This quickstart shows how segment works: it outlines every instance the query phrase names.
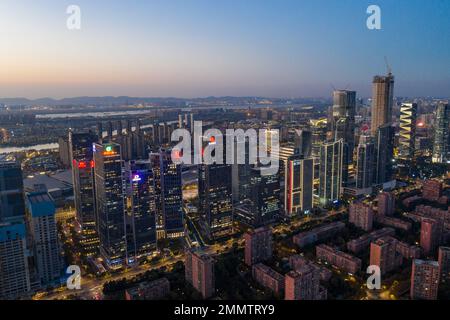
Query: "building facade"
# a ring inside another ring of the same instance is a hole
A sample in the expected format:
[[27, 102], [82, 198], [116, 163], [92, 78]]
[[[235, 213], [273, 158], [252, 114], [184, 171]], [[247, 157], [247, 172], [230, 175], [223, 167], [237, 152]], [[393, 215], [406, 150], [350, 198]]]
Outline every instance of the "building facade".
[[72, 173], [74, 196], [76, 215], [76, 226], [79, 232], [80, 242], [83, 247], [83, 254], [89, 256], [95, 254], [98, 250], [99, 239], [96, 229], [95, 203], [94, 190], [93, 145], [97, 140], [97, 136], [91, 132], [87, 133], [76, 133], [69, 131], [69, 146], [72, 169]]
[[106, 264], [109, 268], [113, 269], [122, 267], [126, 262], [126, 245], [125, 222], [125, 202], [124, 195], [125, 193], [123, 177], [123, 167], [122, 163], [120, 145], [115, 143], [105, 143], [101, 144], [94, 144], [94, 158], [95, 166], [94, 170], [95, 180], [96, 212], [100, 245], [100, 253]]

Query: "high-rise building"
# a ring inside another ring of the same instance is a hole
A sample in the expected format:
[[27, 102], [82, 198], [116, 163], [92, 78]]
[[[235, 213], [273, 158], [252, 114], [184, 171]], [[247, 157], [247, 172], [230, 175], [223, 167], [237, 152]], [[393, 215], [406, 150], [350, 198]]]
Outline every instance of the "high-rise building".
[[106, 143], [100, 144], [96, 143], [94, 146], [94, 164], [96, 207], [96, 211], [100, 244], [100, 253], [108, 267], [114, 269], [123, 266], [125, 262], [126, 252], [126, 247], [124, 195], [124, 186], [122, 172], [122, 163], [120, 145], [115, 143]]
[[438, 263], [439, 263], [441, 279], [447, 281], [450, 279], [450, 247], [439, 247], [438, 256]]
[[128, 119], [127, 124], [126, 135], [122, 135], [122, 136], [116, 139], [116, 142], [121, 144], [122, 159], [126, 161], [141, 159], [146, 159], [148, 155], [146, 152], [146, 147], [144, 135], [140, 127], [140, 123], [141, 122], [137, 121], [135, 131], [132, 130], [132, 122]]
[[[246, 147], [249, 142], [249, 138], [245, 137], [243, 140], [239, 139], [235, 142], [234, 163], [232, 166], [232, 189], [233, 203], [238, 203], [246, 200], [250, 198], [251, 194], [251, 168], [253, 164], [249, 162], [249, 148]], [[238, 151], [240, 147], [243, 153], [244, 152], [243, 158], [245, 163], [238, 163], [237, 159], [238, 157]]]
[[376, 76], [373, 78], [372, 91], [372, 98], [371, 121], [371, 132], [373, 136], [376, 136], [380, 127], [391, 123], [392, 119], [393, 98], [394, 86], [394, 76], [390, 73], [386, 76]]
[[402, 262], [402, 256], [397, 250], [397, 243], [398, 241], [394, 238], [389, 236], [380, 238], [371, 243], [370, 250], [370, 265], [375, 265], [379, 266], [382, 275], [392, 271], [396, 268], [400, 266]]
[[296, 269], [296, 271], [291, 271], [286, 274], [285, 279], [285, 300], [326, 300], [326, 291], [320, 287], [320, 277], [319, 273], [316, 268], [315, 268], [310, 265], [305, 265], [301, 267]]
[[71, 131], [69, 133], [70, 155], [72, 167], [72, 174], [76, 215], [76, 227], [79, 232], [80, 242], [82, 246], [83, 255], [89, 256], [97, 252], [99, 240], [96, 230], [95, 201], [94, 195], [93, 154], [93, 145], [97, 140], [97, 136], [92, 133], [75, 133]]
[[31, 289], [30, 280], [30, 275], [28, 261], [26, 251], [27, 251], [26, 238], [26, 228], [24, 222], [18, 222], [14, 223], [0, 223], [0, 299], [17, 299], [29, 293]]
[[[341, 118], [346, 118], [350, 119], [350, 123], [354, 123], [356, 111], [356, 91], [340, 90], [333, 91], [333, 95], [332, 118], [334, 122]], [[350, 134], [348, 136], [351, 140], [354, 136]], [[354, 127], [349, 129], [354, 131]], [[332, 128], [334, 125], [332, 123]]]
[[209, 239], [215, 239], [232, 234], [233, 222], [232, 185], [232, 167], [228, 164], [203, 164], [199, 166], [199, 195], [200, 213], [204, 216], [203, 225], [206, 234]]
[[433, 253], [433, 252], [437, 247], [440, 243], [441, 237], [441, 228], [442, 230], [441, 222], [437, 220], [425, 218], [426, 219], [422, 219], [421, 224], [420, 241], [420, 245], [422, 248], [425, 255], [429, 255]]
[[334, 136], [334, 141], [342, 141], [343, 146], [342, 157], [342, 186], [349, 186], [349, 166], [352, 161], [350, 161], [350, 155], [349, 150], [350, 148], [348, 142], [345, 142], [344, 138], [345, 138], [347, 127], [349, 126], [348, 123], [349, 120], [346, 118], [341, 118], [336, 121], [335, 126], [335, 131], [333, 132]]
[[156, 216], [155, 187], [153, 173], [150, 161], [142, 160], [138, 160], [125, 163], [125, 175], [127, 183], [127, 213], [126, 217], [127, 233], [127, 254], [129, 262], [139, 260], [152, 254], [156, 249]]
[[118, 136], [123, 134], [123, 127], [122, 122], [123, 121], [119, 120], [117, 122], [117, 134]]
[[327, 206], [336, 202], [338, 202], [341, 196], [342, 183], [343, 147], [343, 140], [329, 143], [325, 143], [321, 146], [320, 153], [319, 183], [319, 203], [323, 206]]
[[28, 263], [27, 244], [27, 237], [25, 223], [25, 204], [23, 190], [22, 170], [20, 164], [15, 162], [0, 162], [0, 299], [17, 299], [28, 293], [31, 289], [30, 274]]
[[67, 136], [63, 137], [59, 137], [58, 141], [59, 159], [64, 167], [69, 168], [71, 167], [70, 152], [70, 148], [69, 141]]
[[379, 185], [392, 181], [393, 177], [393, 160], [394, 128], [389, 124], [381, 125], [377, 130], [375, 145], [375, 154], [376, 162], [375, 171], [374, 182]]
[[59, 284], [60, 279], [63, 267], [60, 252], [55, 215], [56, 210], [54, 202], [50, 195], [46, 192], [27, 193], [27, 204], [30, 215], [29, 220], [30, 230], [33, 246], [33, 252], [36, 263], [37, 271], [39, 275], [41, 285], [44, 287], [55, 284]]
[[422, 189], [422, 194], [423, 198], [432, 201], [438, 201], [442, 194], [442, 183], [436, 180], [426, 180], [423, 182]]
[[436, 261], [427, 261], [416, 259], [412, 262], [411, 286], [410, 293], [411, 299], [428, 300], [436, 300], [438, 295], [438, 290], [440, 278], [439, 263]]
[[373, 223], [373, 211], [371, 206], [367, 204], [361, 202], [357, 202], [351, 204], [349, 208], [349, 222], [362, 229], [366, 231], [371, 231]]
[[98, 122], [96, 126], [96, 133], [100, 143], [103, 138], [103, 126], [102, 122]]
[[284, 197], [284, 205], [286, 216], [292, 216], [301, 213], [309, 212], [313, 207], [313, 194], [314, 172], [314, 160], [311, 158], [305, 159], [300, 156], [291, 156], [286, 163], [284, 188], [285, 186]]
[[171, 156], [171, 150], [162, 149], [157, 153], [153, 153], [150, 155], [155, 182], [156, 203], [157, 211], [157, 217], [156, 221], [157, 227], [157, 234], [158, 238], [177, 238], [184, 237], [185, 232], [184, 221], [182, 191], [182, 170], [181, 165], [173, 162]]
[[436, 116], [433, 147], [432, 160], [435, 163], [448, 163], [450, 160], [450, 135], [449, 131], [450, 113], [450, 105], [447, 103], [440, 103], [437, 108], [436, 112]]
[[285, 282], [285, 277], [271, 268], [261, 263], [257, 263], [252, 266], [252, 276], [254, 280], [264, 287], [269, 289], [273, 292], [278, 296], [282, 296], [284, 294]]
[[245, 244], [245, 263], [250, 266], [256, 263], [261, 262], [268, 260], [272, 257], [273, 247], [273, 241], [272, 230], [268, 227], [263, 227], [250, 231], [244, 234]]
[[400, 110], [400, 120], [399, 143], [398, 158], [403, 160], [410, 161], [413, 159], [415, 150], [416, 125], [417, 117], [417, 103], [402, 103]]
[[185, 268], [185, 275], [186, 281], [190, 283], [202, 296], [205, 300], [215, 295], [215, 286], [214, 263], [214, 259], [208, 255], [198, 251], [191, 250], [186, 253]]
[[312, 154], [312, 131], [306, 130], [295, 130], [294, 146], [295, 146], [296, 151], [295, 153], [299, 155], [301, 157], [305, 159], [306, 158], [310, 158]]
[[251, 190], [249, 198], [251, 202], [251, 212], [254, 216], [252, 225], [255, 227], [263, 226], [273, 222], [278, 218], [280, 211], [280, 179], [278, 173], [271, 175], [266, 175], [262, 174], [260, 168], [256, 167], [252, 167], [250, 174], [250, 190]]
[[340, 90], [335, 90], [333, 93], [332, 122], [331, 127], [333, 136], [335, 141], [342, 139], [343, 143], [343, 152], [342, 159], [343, 157], [342, 174], [342, 182], [344, 186], [348, 184], [349, 180], [349, 167], [353, 162], [353, 154], [355, 143], [355, 124], [356, 102], [356, 91]]
[[312, 154], [313, 158], [318, 159], [320, 158], [320, 150], [323, 143], [327, 138], [327, 119], [321, 119], [317, 120], [310, 120], [311, 124], [312, 138]]
[[15, 222], [17, 221], [22, 222], [25, 216], [24, 192], [22, 172], [20, 164], [15, 162], [0, 162], [0, 223]]
[[378, 215], [383, 216], [390, 216], [394, 214], [395, 210], [395, 196], [391, 193], [387, 192], [383, 192], [378, 194], [377, 198], [378, 204]]
[[361, 189], [367, 189], [372, 187], [373, 181], [373, 170], [375, 163], [375, 145], [372, 136], [361, 136], [359, 144], [357, 148], [357, 156], [356, 179], [356, 188]]
[[156, 226], [156, 231], [157, 239], [161, 239], [165, 238], [164, 223], [162, 207], [161, 188], [161, 152], [150, 153], [149, 158], [151, 165], [153, 175], [154, 183], [155, 194], [154, 194], [156, 209], [156, 214], [155, 218]]

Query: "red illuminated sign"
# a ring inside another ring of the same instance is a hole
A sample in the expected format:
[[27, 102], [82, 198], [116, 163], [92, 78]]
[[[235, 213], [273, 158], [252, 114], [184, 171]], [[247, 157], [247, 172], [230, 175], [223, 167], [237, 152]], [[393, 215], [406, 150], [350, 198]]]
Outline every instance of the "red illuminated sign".
[[82, 161], [78, 163], [78, 167], [79, 169], [83, 169], [87, 168], [87, 166], [86, 162]]

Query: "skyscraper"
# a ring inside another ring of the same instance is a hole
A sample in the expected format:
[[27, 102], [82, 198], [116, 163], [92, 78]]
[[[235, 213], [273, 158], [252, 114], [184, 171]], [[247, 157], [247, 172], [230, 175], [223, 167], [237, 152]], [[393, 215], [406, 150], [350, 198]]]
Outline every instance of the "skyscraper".
[[448, 103], [443, 103], [443, 102], [438, 105], [436, 112], [435, 130], [433, 147], [432, 160], [435, 163], [448, 163], [450, 160], [450, 135], [449, 131], [450, 113], [450, 107]]
[[379, 128], [384, 125], [390, 124], [392, 119], [392, 115], [394, 84], [394, 76], [390, 73], [386, 76], [376, 76], [373, 78], [372, 91], [372, 98], [371, 121], [371, 132], [373, 136], [376, 136]]
[[250, 179], [250, 200], [252, 205], [251, 211], [254, 215], [254, 221], [253, 225], [258, 227], [272, 223], [276, 220], [280, 212], [280, 181], [278, 173], [271, 175], [263, 175], [258, 167], [251, 168]]
[[156, 233], [157, 239], [161, 239], [165, 238], [164, 223], [162, 208], [161, 187], [161, 152], [153, 152], [155, 153], [150, 153], [149, 158], [151, 165], [153, 175], [155, 192], [154, 196], [156, 208], [156, 214], [155, 218], [156, 226]]
[[184, 236], [184, 221], [182, 191], [181, 165], [173, 163], [171, 156], [171, 150], [160, 149], [159, 153], [151, 154], [152, 167], [154, 175], [157, 206], [157, 226], [158, 238], [164, 237], [171, 238], [179, 238]]
[[349, 143], [354, 137], [354, 125], [356, 109], [356, 91], [340, 90], [334, 90], [333, 95], [332, 118], [334, 122], [331, 127], [335, 128], [335, 122], [341, 118], [345, 118], [349, 119], [349, 124], [353, 126], [347, 128], [351, 131], [347, 131], [347, 135]]
[[125, 173], [127, 184], [127, 213], [126, 217], [127, 233], [127, 253], [128, 261], [135, 261], [146, 257], [153, 253], [156, 249], [156, 214], [155, 191], [155, 186], [150, 161], [142, 160], [138, 161], [132, 161], [125, 163]]
[[311, 125], [312, 137], [312, 154], [313, 158], [317, 159], [320, 158], [320, 149], [322, 145], [323, 141], [327, 140], [327, 125], [328, 127], [327, 119], [320, 119], [318, 120], [310, 120]]
[[98, 223], [98, 230], [100, 242], [100, 253], [108, 267], [114, 269], [122, 266], [125, 262], [126, 251], [124, 197], [124, 188], [122, 172], [122, 163], [120, 145], [113, 143], [108, 143], [100, 144], [96, 143], [94, 146], [94, 164], [96, 207], [96, 212]]
[[333, 93], [332, 122], [331, 127], [333, 136], [335, 141], [342, 139], [343, 143], [343, 149], [342, 182], [344, 186], [348, 184], [349, 180], [349, 167], [353, 162], [353, 154], [355, 142], [354, 138], [355, 132], [356, 95], [356, 91], [336, 90]]
[[399, 143], [399, 150], [398, 158], [403, 160], [410, 161], [414, 158], [415, 144], [416, 129], [417, 113], [417, 103], [402, 103], [400, 110], [400, 120]]
[[295, 152], [303, 158], [307, 158], [311, 157], [312, 151], [312, 131], [306, 130], [295, 130], [296, 135], [294, 140]]
[[438, 295], [438, 290], [440, 277], [439, 264], [437, 261], [427, 261], [416, 259], [414, 259], [412, 263], [411, 286], [410, 293], [411, 299], [430, 300], [436, 300]]
[[284, 197], [284, 202], [285, 214], [288, 216], [292, 216], [296, 214], [308, 212], [313, 208], [313, 191], [314, 169], [314, 162], [312, 158], [307, 159], [303, 159], [302, 156], [290, 156], [286, 162], [284, 188], [285, 186]]
[[376, 161], [374, 181], [376, 185], [381, 185], [388, 182], [392, 181], [393, 177], [393, 154], [394, 132], [394, 128], [389, 124], [381, 125], [377, 130], [375, 145], [375, 155]]
[[72, 173], [74, 196], [76, 215], [76, 227], [79, 232], [80, 241], [84, 255], [91, 255], [97, 252], [98, 248], [98, 236], [96, 230], [95, 203], [94, 192], [93, 157], [93, 145], [97, 140], [97, 136], [92, 133], [76, 133], [69, 131], [70, 156], [72, 165]]
[[18, 222], [16, 223], [0, 223], [0, 299], [16, 299], [26, 294], [30, 291], [30, 278], [29, 267], [26, 253], [27, 249], [26, 240], [26, 230], [24, 222]]
[[107, 133], [106, 140], [110, 142], [112, 141], [113, 137], [113, 125], [111, 121], [108, 121], [107, 124]]
[[356, 188], [360, 189], [364, 189], [371, 188], [373, 181], [373, 174], [375, 162], [375, 145], [372, 136], [361, 136], [359, 144], [357, 150], [357, 159], [356, 182]]
[[343, 148], [343, 142], [342, 139], [338, 141], [329, 143], [325, 143], [321, 146], [320, 153], [319, 183], [319, 201], [322, 206], [326, 206], [338, 201], [341, 195], [342, 182]]
[[15, 162], [0, 162], [0, 223], [16, 222], [17, 221], [22, 222], [25, 216], [25, 211], [23, 183], [22, 172], [20, 164]]
[[27, 194], [27, 204], [30, 214], [29, 221], [33, 247], [33, 251], [41, 284], [44, 288], [50, 285], [59, 284], [60, 279], [63, 267], [58, 238], [55, 214], [56, 210], [54, 202], [50, 195], [46, 192], [37, 192], [35, 193]]
[[199, 167], [199, 196], [200, 212], [204, 217], [204, 227], [208, 238], [215, 239], [232, 234], [233, 220], [232, 189], [232, 167], [228, 164], [201, 164]]
[[28, 293], [31, 289], [29, 268], [27, 254], [27, 241], [26, 229], [24, 221], [25, 215], [25, 206], [23, 190], [22, 170], [20, 164], [13, 162], [0, 162], [0, 299], [16, 299]]

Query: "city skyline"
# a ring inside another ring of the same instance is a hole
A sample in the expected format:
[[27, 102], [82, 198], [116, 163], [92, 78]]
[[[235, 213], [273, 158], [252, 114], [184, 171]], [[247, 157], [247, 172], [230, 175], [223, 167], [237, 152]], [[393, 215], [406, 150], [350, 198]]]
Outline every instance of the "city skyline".
[[359, 0], [214, 1], [200, 0], [105, 2], [42, 0], [39, 4], [26, 0], [16, 3], [6, 0], [0, 4], [0, 29], [8, 36], [0, 44], [0, 300], [165, 300], [155, 308], [170, 316], [272, 315], [278, 317], [290, 309], [280, 301], [341, 300], [450, 300], [450, 99], [448, 15], [450, 4], [444, 0], [379, 1]]
[[376, 1], [381, 10], [382, 30], [369, 30], [366, 25], [368, 1], [353, 2], [349, 1], [284, 1], [282, 5], [269, 0], [263, 3], [234, 1], [214, 3], [199, 1], [186, 4], [179, 1], [124, 4], [114, 2], [106, 4], [77, 1], [81, 11], [81, 30], [68, 30], [66, 26], [68, 1], [49, 1], [38, 4], [27, 1], [16, 3], [6, 1], [0, 5], [0, 12], [9, 13], [0, 19], [1, 29], [8, 32], [0, 48], [0, 97], [27, 97], [25, 98], [93, 96], [180, 97], [186, 98], [214, 96], [308, 97], [329, 97], [333, 87], [355, 90], [359, 96], [370, 97], [370, 82], [373, 75], [387, 73], [384, 56], [388, 58], [398, 84], [395, 91], [395, 96], [448, 96], [450, 81], [447, 71], [450, 42], [444, 30], [450, 30], [450, 23], [446, 17], [450, 4], [443, 1], [409, 1], [407, 5], [402, 2]]

